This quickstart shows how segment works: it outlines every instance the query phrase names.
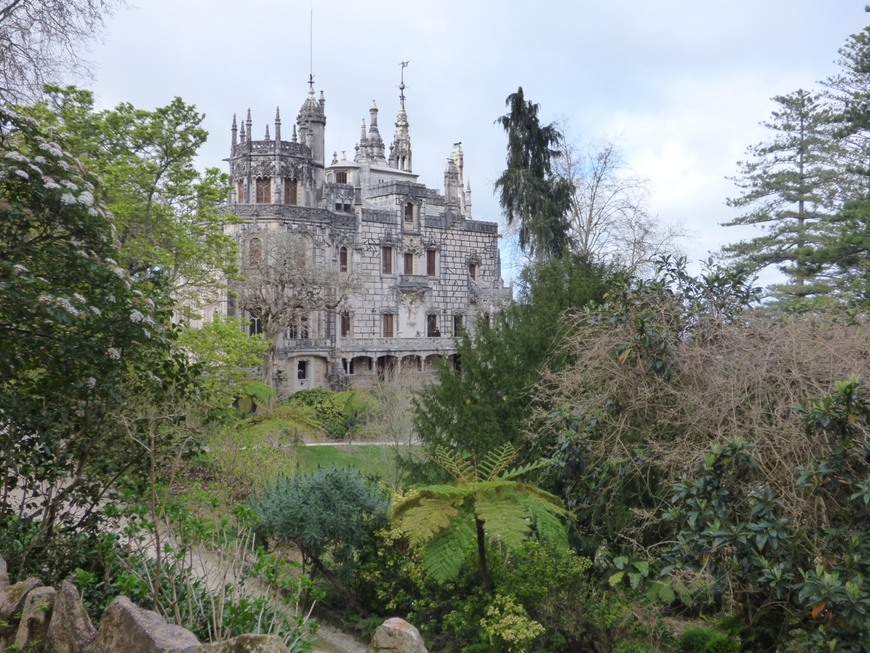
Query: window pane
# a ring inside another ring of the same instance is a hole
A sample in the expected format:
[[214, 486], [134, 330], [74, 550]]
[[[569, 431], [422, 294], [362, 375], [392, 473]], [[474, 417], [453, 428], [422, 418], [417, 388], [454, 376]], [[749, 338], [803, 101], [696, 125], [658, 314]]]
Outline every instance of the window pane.
[[435, 276], [435, 257], [436, 253], [435, 250], [427, 250], [427, 276]]

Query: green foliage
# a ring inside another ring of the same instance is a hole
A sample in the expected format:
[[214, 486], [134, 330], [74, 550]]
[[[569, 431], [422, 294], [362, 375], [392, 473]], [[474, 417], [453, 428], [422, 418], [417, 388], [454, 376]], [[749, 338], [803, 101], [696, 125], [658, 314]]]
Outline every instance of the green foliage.
[[432, 460], [453, 476], [455, 484], [423, 486], [413, 489], [394, 504], [393, 518], [400, 529], [407, 533], [413, 546], [424, 546], [421, 561], [425, 570], [441, 583], [455, 578], [460, 573], [466, 553], [476, 540], [481, 581], [486, 589], [492, 589], [486, 558], [486, 539], [496, 541], [508, 550], [518, 549], [533, 532], [542, 540], [557, 548], [565, 548], [567, 544], [565, 529], [560, 520], [568, 515], [556, 497], [532, 485], [516, 481], [515, 477], [545, 464], [529, 465], [515, 469], [508, 467], [518, 454], [511, 444], [507, 444], [485, 456], [478, 462], [438, 446]]
[[[142, 451], [157, 440], [167, 446], [185, 426], [182, 408], [197, 391], [198, 370], [175, 345], [177, 330], [169, 325], [171, 304], [145, 279], [133, 279], [117, 265], [112, 222], [99, 200], [100, 188], [82, 167], [33, 122], [4, 111], [0, 117], [0, 212], [0, 435], [0, 482], [3, 500], [0, 519], [12, 517], [39, 522], [40, 532], [32, 539], [19, 564], [26, 569], [28, 556], [63, 531], [98, 528], [101, 504], [112, 498], [119, 476], [143, 478], [152, 459]], [[167, 401], [174, 409], [160, 408], [159, 427], [144, 407]], [[187, 437], [176, 453], [191, 449], [195, 439]]]
[[740, 646], [738, 642], [724, 634], [707, 628], [697, 627], [687, 627], [677, 640], [677, 653], [738, 653]]
[[747, 211], [725, 225], [762, 225], [765, 233], [750, 240], [726, 246], [723, 250], [739, 265], [755, 272], [772, 265], [786, 276], [786, 282], [777, 284], [771, 289], [775, 296], [788, 302], [802, 302], [813, 296], [827, 293], [830, 289], [813, 253], [824, 237], [828, 215], [832, 208], [834, 172], [830, 166], [833, 144], [828, 128], [829, 118], [818, 95], [801, 89], [788, 95], [775, 97], [777, 108], [772, 114], [772, 122], [761, 123], [773, 133], [768, 142], [748, 148], [749, 161], [739, 163], [740, 175], [735, 181], [742, 193], [739, 197], [728, 201], [730, 205]]
[[353, 430], [357, 422], [374, 409], [371, 403], [363, 394], [356, 391], [333, 392], [322, 388], [314, 388], [296, 392], [286, 401], [289, 406], [305, 406], [310, 408], [323, 429], [328, 436], [335, 438], [344, 438]]
[[249, 336], [240, 327], [240, 319], [215, 316], [214, 320], [207, 322], [199, 328], [184, 328], [179, 335], [179, 345], [191, 353], [193, 359], [201, 363], [203, 368], [202, 384], [205, 398], [217, 408], [227, 407], [238, 397], [241, 411], [247, 412], [244, 400], [253, 398], [263, 404], [268, 404], [269, 398], [263, 395], [271, 389], [257, 387], [253, 379], [256, 367], [261, 361], [266, 345], [259, 335]]
[[291, 477], [281, 476], [266, 485], [253, 503], [259, 522], [259, 529], [263, 534], [280, 542], [292, 543], [300, 549], [305, 567], [336, 580], [348, 577], [354, 565], [358, 550], [370, 541], [375, 531], [386, 523], [390, 503], [383, 490], [356, 470], [335, 468], [329, 469], [321, 468], [309, 474], [302, 474]]
[[541, 126], [538, 116], [539, 105], [525, 100], [522, 87], [505, 99], [510, 112], [495, 121], [504, 128], [508, 138], [506, 169], [494, 184], [499, 194], [499, 200], [509, 225], [518, 222], [519, 243], [522, 250], [536, 257], [538, 262], [560, 256], [568, 251], [570, 244], [568, 214], [574, 189], [569, 181], [553, 173], [551, 161], [561, 154], [557, 148], [561, 135], [554, 124]]
[[459, 344], [462, 372], [443, 367], [438, 370], [438, 383], [426, 386], [417, 398], [415, 419], [419, 435], [427, 450], [433, 452], [438, 445], [464, 452], [485, 452], [508, 442], [523, 452], [522, 462], [540, 459], [541, 450], [528, 441], [525, 425], [531, 410], [538, 399], [535, 389], [546, 363], [557, 369], [564, 360], [559, 350], [568, 332], [560, 318], [564, 312], [578, 311], [588, 304], [600, 302], [613, 283], [613, 275], [609, 269], [576, 256], [568, 256], [525, 271], [521, 301], [506, 308], [499, 314], [494, 328], [484, 323], [479, 324], [475, 339], [463, 338]]
[[200, 174], [194, 165], [198, 150], [206, 142], [207, 134], [201, 125], [204, 115], [178, 97], [167, 105], [148, 112], [125, 102], [110, 110], [95, 111], [93, 93], [72, 87], [48, 87], [44, 102], [20, 109], [39, 121], [44, 128], [53, 130], [60, 145], [77, 157], [102, 182], [98, 194], [113, 214], [116, 236], [121, 245], [117, 255], [118, 264], [135, 275], [147, 276], [166, 293], [185, 299], [184, 306], [203, 306], [215, 290], [223, 287], [222, 274], [237, 274], [237, 251], [233, 239], [224, 233], [224, 226], [236, 219], [221, 210], [228, 187], [227, 176], [213, 167]]
[[492, 651], [503, 651], [511, 653], [524, 653], [531, 650], [534, 641], [545, 632], [544, 627], [539, 623], [531, 619], [523, 606], [518, 604], [513, 597], [497, 594], [486, 610], [486, 615], [480, 622], [481, 628], [489, 640]]

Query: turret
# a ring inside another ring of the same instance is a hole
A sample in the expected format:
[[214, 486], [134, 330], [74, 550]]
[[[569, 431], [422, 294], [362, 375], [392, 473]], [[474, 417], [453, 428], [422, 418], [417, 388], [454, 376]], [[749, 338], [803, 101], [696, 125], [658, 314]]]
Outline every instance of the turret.
[[325, 161], [325, 126], [326, 122], [325, 111], [325, 99], [322, 93], [319, 100], [315, 98], [313, 75], [309, 80], [309, 87], [308, 96], [301, 107], [297, 117], [298, 137], [301, 142], [310, 146], [312, 151], [312, 158], [315, 164], [323, 166]]
[[[409, 124], [405, 108], [405, 99], [404, 92], [405, 86], [403, 80], [400, 84], [400, 106], [395, 125], [396, 129], [393, 142], [390, 148], [389, 166], [398, 170], [412, 172], [412, 162], [411, 145], [409, 133]], [[407, 62], [402, 62], [402, 70], [407, 64]]]

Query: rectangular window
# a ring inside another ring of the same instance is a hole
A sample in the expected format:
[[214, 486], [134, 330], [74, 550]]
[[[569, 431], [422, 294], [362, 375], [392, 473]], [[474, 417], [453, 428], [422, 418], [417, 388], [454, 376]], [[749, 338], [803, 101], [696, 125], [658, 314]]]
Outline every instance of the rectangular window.
[[348, 180], [347, 171], [336, 171], [335, 176], [336, 183], [341, 184], [347, 184]]
[[453, 315], [453, 333], [454, 337], [459, 337], [463, 334], [464, 330], [463, 315], [459, 314]]
[[351, 317], [349, 312], [345, 311], [340, 314], [340, 333], [342, 337], [346, 337], [350, 335], [351, 331]]
[[438, 327], [436, 314], [428, 314], [427, 317], [427, 337], [440, 337], [440, 331]]
[[404, 274], [409, 275], [413, 275], [414, 271], [414, 257], [413, 253], [407, 252], [404, 255]]
[[427, 276], [436, 276], [436, 250], [427, 250]]
[[266, 204], [271, 203], [271, 180], [268, 178], [263, 179], [259, 178], [256, 181], [256, 203]]
[[414, 207], [413, 203], [408, 202], [405, 206], [404, 211], [404, 219], [406, 223], [412, 223], [414, 218]]
[[229, 295], [227, 299], [227, 317], [235, 317], [237, 310], [237, 298], [233, 295]]
[[477, 265], [474, 263], [470, 263], [468, 266], [469, 277], [473, 280], [476, 280], [477, 269]]
[[384, 314], [382, 317], [382, 332], [384, 338], [390, 338], [394, 337], [394, 314]]
[[297, 380], [306, 380], [308, 373], [308, 361], [299, 361], [297, 365]]
[[393, 247], [382, 247], [382, 272], [385, 274], [392, 274], [393, 268]]
[[237, 194], [236, 201], [239, 203], [245, 203], [244, 190], [244, 186], [242, 182], [238, 182], [237, 187]]
[[293, 205], [298, 205], [298, 188], [296, 179], [284, 178], [284, 204]]
[[344, 246], [340, 248], [339, 255], [339, 260], [340, 272], [348, 273], [348, 248]]

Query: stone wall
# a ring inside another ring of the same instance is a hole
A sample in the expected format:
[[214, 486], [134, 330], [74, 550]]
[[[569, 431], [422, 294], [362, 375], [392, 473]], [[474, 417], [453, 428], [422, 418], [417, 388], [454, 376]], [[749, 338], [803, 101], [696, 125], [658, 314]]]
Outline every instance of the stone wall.
[[[179, 626], [168, 624], [158, 613], [140, 608], [123, 596], [116, 597], [104, 613], [97, 627], [92, 624], [75, 586], [66, 580], [59, 590], [43, 585], [39, 579], [31, 578], [11, 584], [5, 560], [0, 555], [0, 650], [13, 649], [31, 653], [290, 653], [281, 639], [275, 636], [248, 634], [221, 642], [201, 644], [193, 633]], [[389, 619], [377, 631], [369, 649], [370, 653], [427, 653], [417, 629], [400, 619]]]

